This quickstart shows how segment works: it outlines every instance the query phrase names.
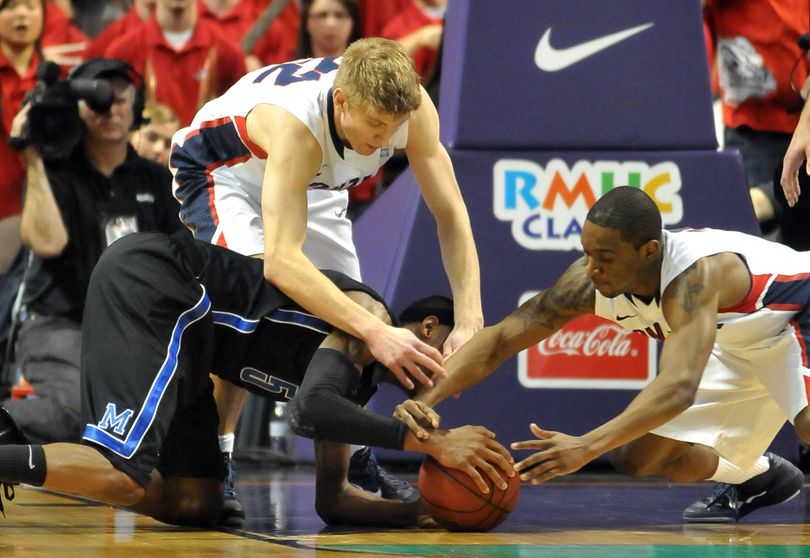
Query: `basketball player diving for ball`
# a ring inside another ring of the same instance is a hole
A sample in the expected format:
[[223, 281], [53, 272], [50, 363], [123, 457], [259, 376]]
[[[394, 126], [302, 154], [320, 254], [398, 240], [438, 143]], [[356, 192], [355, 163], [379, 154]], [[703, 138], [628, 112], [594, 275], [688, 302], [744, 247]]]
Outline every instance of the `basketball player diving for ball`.
[[[352, 486], [346, 482], [350, 443], [424, 452], [445, 465], [465, 470], [485, 490], [484, 475], [504, 487], [499, 470], [515, 475], [510, 454], [494, 438], [493, 433], [479, 426], [432, 430], [430, 438], [419, 439], [398, 419], [373, 414], [362, 407], [387, 371], [376, 366], [367, 345], [307, 313], [263, 278], [263, 262], [186, 236], [143, 233], [126, 236], [109, 247], [93, 271], [88, 293], [82, 343], [83, 439], [81, 444], [28, 445], [6, 413], [0, 411], [0, 483], [26, 483], [129, 508], [168, 523], [207, 526], [217, 523], [223, 502], [222, 481], [224, 466], [217, 439], [217, 414], [209, 371], [265, 397], [290, 401], [290, 422], [294, 432], [315, 439], [316, 481], [316, 511], [326, 523], [411, 526], [423, 519], [419, 501], [386, 500]], [[452, 328], [452, 301], [434, 296], [411, 306], [404, 313], [405, 327], [432, 347], [440, 347]], [[385, 305], [374, 291], [338, 272], [324, 272], [337, 287], [385, 323], [394, 322]]]
[[[524, 481], [540, 483], [574, 471], [610, 450], [617, 470], [636, 476], [662, 476], [681, 483], [709, 479], [719, 483], [712, 494], [683, 510], [684, 520], [698, 522], [732, 522], [758, 508], [783, 502], [797, 495], [804, 484], [802, 472], [781, 457], [764, 452], [786, 420], [791, 421], [801, 439], [810, 442], [808, 343], [810, 339], [810, 254], [742, 233], [707, 229], [670, 232], [662, 229], [661, 215], [655, 203], [640, 189], [621, 187], [610, 191], [592, 206], [581, 231], [584, 256], [575, 261], [550, 288], [538, 294], [500, 322], [479, 332], [446, 363], [448, 376], [418, 398], [430, 406], [483, 380], [510, 356], [542, 341], [580, 315], [594, 314], [663, 342], [658, 374], [618, 416], [578, 437], [529, 425], [535, 439], [512, 444], [511, 448], [535, 451], [515, 465]], [[411, 425], [431, 413], [409, 416], [404, 408], [396, 413]]]

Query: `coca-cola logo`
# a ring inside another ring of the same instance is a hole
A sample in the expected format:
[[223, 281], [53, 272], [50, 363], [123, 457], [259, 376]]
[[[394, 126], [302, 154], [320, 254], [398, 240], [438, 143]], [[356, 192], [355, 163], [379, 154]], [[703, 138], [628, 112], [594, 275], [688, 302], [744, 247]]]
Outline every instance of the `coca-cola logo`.
[[537, 345], [537, 349], [540, 354], [548, 356], [555, 355], [613, 357], [617, 358], [637, 356], [637, 352], [632, 346], [630, 337], [631, 332], [617, 325], [606, 323], [597, 326], [591, 330], [571, 329], [561, 329], [545, 340]]

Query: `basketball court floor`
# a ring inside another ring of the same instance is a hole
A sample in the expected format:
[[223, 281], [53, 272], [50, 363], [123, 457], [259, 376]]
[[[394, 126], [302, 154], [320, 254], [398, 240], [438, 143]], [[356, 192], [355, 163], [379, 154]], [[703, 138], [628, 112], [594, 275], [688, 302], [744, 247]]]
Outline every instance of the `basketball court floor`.
[[[6, 503], [6, 519], [0, 518], [0, 558], [157, 557], [209, 557], [238, 558], [251, 556], [339, 558], [349, 556], [430, 556], [538, 558], [683, 558], [758, 557], [787, 558], [810, 556], [810, 489], [787, 504], [758, 511], [734, 525], [688, 525], [680, 520], [681, 509], [708, 492], [709, 484], [673, 485], [663, 482], [639, 482], [608, 474], [579, 474], [539, 487], [523, 485], [516, 508], [505, 522], [489, 533], [455, 533], [442, 530], [392, 530], [325, 526], [313, 512], [314, 478], [311, 466], [296, 466], [273, 471], [238, 468], [238, 489], [249, 516], [242, 529], [210, 531], [172, 527], [132, 513], [27, 487], [17, 487], [15, 501]], [[400, 476], [414, 481], [413, 473]]]

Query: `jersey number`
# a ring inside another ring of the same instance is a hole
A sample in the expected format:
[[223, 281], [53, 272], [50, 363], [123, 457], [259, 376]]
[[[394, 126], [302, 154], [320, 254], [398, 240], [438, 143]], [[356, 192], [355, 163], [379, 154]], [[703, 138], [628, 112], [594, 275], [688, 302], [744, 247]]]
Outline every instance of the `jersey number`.
[[251, 367], [246, 367], [241, 370], [240, 377], [243, 381], [259, 387], [264, 390], [272, 394], [281, 395], [286, 399], [292, 399], [296, 394], [298, 387], [297, 385], [279, 378], [273, 376]]
[[311, 70], [299, 75], [296, 73], [301, 69], [302, 65], [295, 62], [291, 62], [275, 65], [270, 67], [259, 75], [254, 81], [254, 83], [259, 83], [271, 75], [277, 73], [275, 84], [283, 86], [298, 82], [307, 81], [317, 81], [325, 74], [334, 70], [338, 67], [333, 58], [324, 58]]

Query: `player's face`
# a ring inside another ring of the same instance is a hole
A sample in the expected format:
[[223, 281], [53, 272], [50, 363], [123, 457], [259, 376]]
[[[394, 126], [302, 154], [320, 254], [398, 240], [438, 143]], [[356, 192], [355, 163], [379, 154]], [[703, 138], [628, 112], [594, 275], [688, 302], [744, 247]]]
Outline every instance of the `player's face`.
[[596, 289], [605, 297], [615, 297], [627, 292], [636, 292], [636, 294], [648, 294], [635, 291], [639, 284], [641, 270], [647, 261], [644, 255], [644, 247], [637, 249], [629, 242], [623, 241], [618, 230], [600, 226], [586, 220], [583, 228], [581, 237], [585, 257], [586, 273]]
[[338, 135], [349, 144], [352, 149], [361, 155], [370, 155], [380, 148], [390, 146], [392, 137], [408, 119], [409, 115], [399, 115], [379, 112], [370, 107], [353, 106], [344, 101], [341, 105], [341, 110], [337, 112], [338, 127]]

